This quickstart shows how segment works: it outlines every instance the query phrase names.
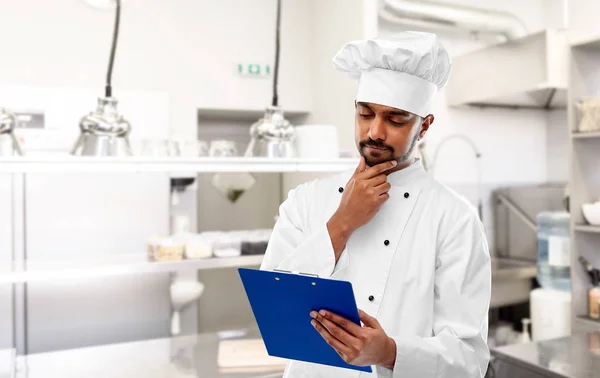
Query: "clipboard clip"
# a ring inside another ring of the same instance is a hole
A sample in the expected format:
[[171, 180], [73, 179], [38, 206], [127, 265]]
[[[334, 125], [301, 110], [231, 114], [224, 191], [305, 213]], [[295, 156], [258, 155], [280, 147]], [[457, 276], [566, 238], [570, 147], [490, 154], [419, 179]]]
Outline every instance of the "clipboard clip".
[[305, 276], [309, 276], [319, 278], [319, 276], [315, 274], [298, 272], [288, 271], [287, 270], [273, 269], [273, 271], [278, 272], [293, 274], [301, 275]]

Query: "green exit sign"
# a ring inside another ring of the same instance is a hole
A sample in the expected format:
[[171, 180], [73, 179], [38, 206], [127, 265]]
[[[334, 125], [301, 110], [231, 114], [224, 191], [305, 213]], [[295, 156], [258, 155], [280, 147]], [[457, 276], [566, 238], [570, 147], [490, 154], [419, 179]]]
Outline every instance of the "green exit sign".
[[242, 76], [261, 77], [267, 77], [271, 76], [272, 70], [271, 65], [250, 63], [250, 64], [243, 63], [239, 63], [236, 67], [238, 74]]

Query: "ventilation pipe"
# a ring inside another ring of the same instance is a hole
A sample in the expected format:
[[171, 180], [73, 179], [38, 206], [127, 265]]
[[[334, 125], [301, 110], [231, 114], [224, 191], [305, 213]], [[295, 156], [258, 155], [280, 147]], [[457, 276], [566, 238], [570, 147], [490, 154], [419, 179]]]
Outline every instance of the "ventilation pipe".
[[502, 35], [509, 40], [516, 39], [527, 35], [527, 29], [519, 19], [510, 13], [486, 10], [456, 5], [439, 3], [429, 1], [401, 0], [381, 0], [379, 16], [389, 22], [399, 24], [409, 24], [415, 26], [442, 29], [460, 29]]

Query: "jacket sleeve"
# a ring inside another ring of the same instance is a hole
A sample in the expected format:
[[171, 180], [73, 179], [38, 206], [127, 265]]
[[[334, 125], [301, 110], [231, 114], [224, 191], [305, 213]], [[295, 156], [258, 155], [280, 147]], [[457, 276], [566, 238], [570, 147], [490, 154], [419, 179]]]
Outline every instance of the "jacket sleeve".
[[456, 377], [481, 378], [486, 374], [490, 356], [487, 344], [488, 314], [491, 292], [491, 267], [489, 251], [482, 224], [474, 214], [469, 213], [468, 218], [458, 222], [438, 247], [434, 289], [434, 317], [432, 337], [418, 337], [412, 336], [395, 338], [397, 353], [393, 374], [394, 378], [416, 377], [431, 378], [452, 378]]
[[310, 207], [306, 200], [311, 200], [305, 193], [315, 189], [310, 185], [304, 184], [295, 189], [290, 191], [287, 200], [279, 207], [279, 218], [275, 225], [260, 269], [265, 270], [279, 269], [296, 272], [315, 274], [321, 277], [328, 277], [348, 264], [348, 256], [344, 250], [336, 266], [334, 250], [325, 221], [320, 224], [308, 224], [310, 220], [308, 211]]

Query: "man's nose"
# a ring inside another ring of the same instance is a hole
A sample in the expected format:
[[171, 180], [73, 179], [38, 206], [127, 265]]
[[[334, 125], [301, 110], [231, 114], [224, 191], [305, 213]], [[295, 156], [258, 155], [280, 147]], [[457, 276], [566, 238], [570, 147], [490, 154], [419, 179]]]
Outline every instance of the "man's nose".
[[382, 119], [378, 116], [375, 116], [370, 126], [369, 133], [369, 137], [373, 140], [385, 140], [386, 138], [385, 129], [385, 125]]

